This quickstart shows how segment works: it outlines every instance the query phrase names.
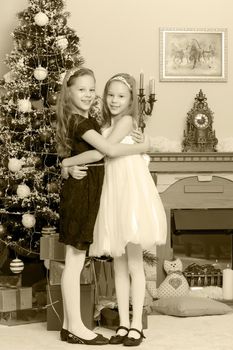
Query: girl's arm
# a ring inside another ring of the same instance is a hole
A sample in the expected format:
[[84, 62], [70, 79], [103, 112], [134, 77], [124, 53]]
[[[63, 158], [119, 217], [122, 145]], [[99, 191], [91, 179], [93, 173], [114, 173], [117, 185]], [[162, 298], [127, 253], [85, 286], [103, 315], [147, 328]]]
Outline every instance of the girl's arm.
[[149, 151], [150, 146], [147, 138], [143, 143], [131, 145], [125, 144], [118, 144], [126, 135], [129, 135], [133, 128], [133, 120], [131, 116], [123, 116], [116, 124], [112, 132], [107, 139], [105, 138], [94, 130], [93, 129], [89, 130], [83, 134], [82, 138], [98, 150], [93, 150], [82, 153], [73, 157], [67, 158], [62, 161], [62, 166], [69, 166], [81, 164], [89, 163], [97, 161], [101, 159], [106, 155], [110, 157], [114, 157], [128, 155], [143, 153]]

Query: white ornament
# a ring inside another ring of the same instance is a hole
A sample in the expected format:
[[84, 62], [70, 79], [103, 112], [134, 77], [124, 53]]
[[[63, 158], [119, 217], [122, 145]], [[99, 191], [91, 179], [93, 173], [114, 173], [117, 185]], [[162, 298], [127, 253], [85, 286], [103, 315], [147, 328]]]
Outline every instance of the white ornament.
[[68, 46], [68, 41], [66, 37], [64, 36], [58, 36], [56, 39], [56, 43], [57, 47], [58, 47], [63, 50], [65, 50]]
[[15, 259], [13, 259], [10, 264], [10, 269], [13, 273], [17, 274], [22, 272], [24, 268], [24, 265], [23, 261], [17, 258]]
[[22, 164], [22, 161], [16, 158], [10, 158], [8, 162], [8, 169], [12, 172], [17, 172], [21, 170], [23, 162]]
[[25, 198], [29, 196], [31, 192], [29, 187], [27, 185], [23, 184], [19, 185], [18, 184], [17, 190], [18, 191], [16, 191], [19, 198]]
[[17, 108], [19, 112], [26, 113], [31, 112], [32, 108], [32, 107], [31, 103], [29, 99], [19, 99], [17, 102], [17, 106], [18, 106]]
[[34, 70], [34, 74], [33, 72], [35, 78], [40, 81], [41, 80], [47, 79], [46, 78], [48, 74], [48, 73], [47, 69], [43, 67], [40, 65]]
[[49, 19], [47, 15], [45, 13], [41, 12], [37, 13], [34, 17], [34, 20], [37, 25], [40, 26], [44, 26], [48, 23]]
[[31, 228], [35, 226], [36, 220], [34, 215], [27, 213], [25, 214], [23, 214], [22, 218], [22, 222], [23, 226], [27, 228]]

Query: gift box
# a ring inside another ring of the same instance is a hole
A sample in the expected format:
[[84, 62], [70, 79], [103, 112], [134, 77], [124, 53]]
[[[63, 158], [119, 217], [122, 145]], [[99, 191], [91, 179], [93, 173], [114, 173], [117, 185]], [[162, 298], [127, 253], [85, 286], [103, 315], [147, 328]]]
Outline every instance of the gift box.
[[[61, 283], [61, 278], [62, 274], [65, 264], [64, 262], [54, 261], [55, 260], [50, 260], [49, 278], [50, 284], [51, 285], [60, 285]], [[83, 284], [93, 284], [95, 279], [94, 275], [95, 273], [94, 268], [94, 264], [93, 260], [87, 259], [81, 273], [80, 278], [80, 283]]]
[[46, 308], [37, 307], [33, 307], [33, 308], [23, 310], [19, 310], [4, 312], [0, 312], [0, 324], [11, 326], [20, 325], [29, 323], [44, 322], [46, 321]]
[[[62, 326], [63, 318], [63, 310], [61, 289], [60, 285], [48, 285], [47, 288], [47, 330], [53, 330], [57, 331], [61, 330]], [[81, 284], [81, 315], [83, 322], [87, 328], [92, 329], [96, 326], [94, 321], [95, 291], [95, 286], [92, 284]]]
[[17, 274], [15, 275], [0, 275], [0, 287], [9, 288], [16, 288], [21, 287], [22, 283], [22, 276], [21, 274]]
[[59, 234], [57, 233], [55, 234], [48, 235], [46, 236], [42, 236], [40, 239], [40, 259], [43, 260], [49, 259], [50, 260], [64, 261], [65, 259], [65, 246], [63, 243], [59, 242]]
[[0, 312], [6, 312], [18, 310], [28, 309], [32, 307], [32, 288], [30, 287], [21, 287], [16, 289], [14, 288], [8, 288], [0, 287]]
[[[105, 308], [101, 310], [101, 315], [100, 324], [102, 327], [109, 328], [114, 330], [118, 328], [120, 324], [119, 318], [119, 314], [117, 309], [115, 309]], [[148, 327], [148, 319], [146, 310], [144, 308], [142, 316], [142, 327], [143, 329], [147, 329]], [[130, 311], [130, 321], [132, 318], [132, 311]]]
[[110, 299], [114, 299], [115, 297], [115, 288], [114, 273], [113, 260], [99, 260], [99, 259], [94, 261], [96, 275], [98, 288], [98, 293], [99, 297], [102, 297]]

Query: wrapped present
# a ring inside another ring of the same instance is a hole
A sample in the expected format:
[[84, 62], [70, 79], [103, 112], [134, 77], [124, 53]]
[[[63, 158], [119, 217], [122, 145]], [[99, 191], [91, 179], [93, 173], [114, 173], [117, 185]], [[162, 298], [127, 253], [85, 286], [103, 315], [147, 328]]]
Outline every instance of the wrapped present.
[[[101, 310], [101, 314], [100, 325], [103, 327], [109, 328], [115, 330], [120, 325], [118, 309], [116, 308], [112, 309], [108, 308], [105, 308]], [[143, 329], [147, 329], [148, 327], [147, 313], [145, 309], [143, 309], [142, 320], [142, 327]], [[132, 318], [132, 311], [130, 311], [130, 321]]]
[[63, 243], [59, 242], [59, 234], [54, 234], [48, 235], [40, 237], [40, 259], [43, 260], [50, 259], [48, 260], [53, 260], [64, 261], [65, 259], [65, 246]]
[[[47, 288], [47, 330], [55, 330], [59, 331], [62, 327], [63, 317], [63, 310], [61, 289], [60, 285], [48, 285]], [[92, 329], [95, 327], [94, 316], [95, 292], [95, 286], [92, 284], [81, 284], [81, 315], [83, 322], [87, 328]]]
[[114, 275], [113, 260], [111, 259], [105, 260], [97, 259], [94, 261], [96, 274], [98, 289], [98, 294], [100, 298], [102, 297], [112, 299], [115, 297], [115, 286]]
[[44, 307], [34, 307], [32, 308], [23, 310], [19, 310], [4, 312], [0, 312], [0, 324], [11, 326], [26, 324], [31, 323], [41, 322], [45, 322], [46, 320], [46, 308]]
[[0, 287], [9, 288], [16, 288], [21, 287], [22, 283], [22, 276], [21, 274], [17, 274], [15, 275], [0, 275]]
[[5, 288], [1, 287], [0, 290], [0, 312], [6, 312], [18, 310], [28, 309], [32, 307], [32, 288], [30, 287], [21, 287], [16, 289], [14, 288]]
[[[65, 264], [64, 262], [54, 261], [55, 260], [50, 260], [49, 276], [49, 280], [51, 285], [60, 285], [61, 283], [61, 278], [62, 274]], [[87, 258], [84, 266], [81, 273], [80, 279], [80, 283], [83, 284], [90, 284], [94, 283], [95, 279], [94, 274], [95, 274], [94, 267], [94, 261]]]

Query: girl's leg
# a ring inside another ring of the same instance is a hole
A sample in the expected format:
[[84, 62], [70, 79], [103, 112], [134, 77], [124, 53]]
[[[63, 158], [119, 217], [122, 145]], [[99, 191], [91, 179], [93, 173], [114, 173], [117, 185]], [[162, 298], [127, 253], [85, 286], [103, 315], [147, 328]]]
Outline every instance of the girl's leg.
[[86, 251], [82, 251], [75, 248], [67, 244], [66, 250], [65, 267], [62, 275], [61, 284], [63, 300], [64, 308], [64, 319], [63, 328], [67, 329], [71, 332], [79, 337], [89, 340], [95, 338], [96, 334], [87, 328], [83, 323], [81, 318], [80, 301], [80, 276], [82, 269], [84, 265], [86, 255]]
[[[116, 293], [119, 313], [120, 321], [120, 326], [125, 326], [123, 327], [129, 328], [129, 299], [130, 281], [129, 277], [128, 266], [127, 256], [125, 253], [124, 255], [114, 258], [114, 265], [115, 283]], [[122, 335], [126, 335], [126, 331], [124, 330], [119, 330], [117, 334]]]
[[[145, 275], [144, 271], [143, 258], [142, 249], [140, 245], [130, 243], [127, 245], [128, 265], [129, 271], [131, 278], [131, 292], [133, 311], [133, 316], [131, 324], [131, 328], [135, 328], [141, 331], [142, 329], [142, 317], [143, 307], [145, 295]], [[129, 336], [134, 338], [138, 338], [141, 336], [137, 332], [131, 331]]]

